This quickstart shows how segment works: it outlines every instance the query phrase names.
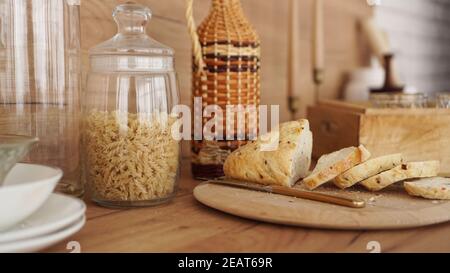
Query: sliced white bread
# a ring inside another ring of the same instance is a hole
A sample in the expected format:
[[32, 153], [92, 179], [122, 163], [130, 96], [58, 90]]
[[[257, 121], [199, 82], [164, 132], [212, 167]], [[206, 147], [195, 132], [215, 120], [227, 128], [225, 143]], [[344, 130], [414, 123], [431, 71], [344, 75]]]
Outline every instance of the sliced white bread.
[[426, 178], [404, 183], [404, 186], [409, 195], [435, 200], [450, 200], [450, 178], [435, 177], [433, 178]]
[[428, 161], [424, 162], [414, 162], [403, 164], [392, 169], [379, 174], [369, 178], [360, 183], [369, 190], [374, 191], [380, 191], [388, 186], [398, 182], [410, 179], [419, 178], [434, 177], [438, 175], [440, 168], [440, 161]]
[[354, 167], [335, 178], [333, 182], [338, 187], [342, 189], [348, 188], [366, 179], [378, 174], [396, 167], [403, 163], [403, 159], [402, 154], [393, 154], [370, 159], [367, 161]]
[[357, 165], [362, 163], [366, 161], [370, 158], [370, 152], [362, 145], [358, 147], [351, 147], [343, 149], [321, 157], [311, 175], [304, 179], [303, 181], [306, 187], [310, 190], [316, 189], [318, 187], [332, 180], [344, 172], [352, 168]]
[[240, 148], [229, 155], [224, 165], [224, 171], [226, 176], [234, 179], [268, 185], [272, 184], [291, 187], [298, 181], [307, 175], [311, 165], [311, 159], [313, 140], [308, 120], [299, 120], [280, 124], [279, 132], [279, 143], [278, 148], [272, 151], [265, 151], [262, 146], [264, 144], [263, 140], [272, 138], [269, 135], [265, 136]]

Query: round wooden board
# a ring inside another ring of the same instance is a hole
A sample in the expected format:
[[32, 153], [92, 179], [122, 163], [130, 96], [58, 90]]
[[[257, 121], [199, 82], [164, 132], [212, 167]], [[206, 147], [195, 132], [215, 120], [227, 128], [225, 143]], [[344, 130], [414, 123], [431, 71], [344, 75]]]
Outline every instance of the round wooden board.
[[415, 198], [406, 194], [402, 186], [393, 186], [379, 194], [370, 193], [358, 188], [350, 191], [340, 191], [331, 186], [320, 189], [319, 192], [341, 195], [363, 199], [368, 203], [365, 209], [353, 209], [319, 202], [273, 194], [205, 183], [194, 188], [194, 195], [197, 200], [205, 205], [230, 214], [250, 219], [272, 223], [297, 226], [330, 229], [355, 230], [379, 230], [411, 228], [435, 224], [450, 221], [450, 201], [435, 201]]

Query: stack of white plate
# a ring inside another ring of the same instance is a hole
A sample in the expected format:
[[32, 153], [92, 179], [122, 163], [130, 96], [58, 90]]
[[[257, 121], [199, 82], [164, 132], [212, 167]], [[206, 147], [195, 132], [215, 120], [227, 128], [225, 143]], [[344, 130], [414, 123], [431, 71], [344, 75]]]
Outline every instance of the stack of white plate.
[[8, 175], [2, 187], [0, 185], [0, 253], [11, 252], [34, 252], [44, 249], [69, 237], [80, 230], [85, 225], [85, 216], [86, 206], [81, 200], [63, 195], [52, 193], [57, 183], [62, 178], [62, 171], [58, 169], [44, 166], [27, 164], [17, 164]]

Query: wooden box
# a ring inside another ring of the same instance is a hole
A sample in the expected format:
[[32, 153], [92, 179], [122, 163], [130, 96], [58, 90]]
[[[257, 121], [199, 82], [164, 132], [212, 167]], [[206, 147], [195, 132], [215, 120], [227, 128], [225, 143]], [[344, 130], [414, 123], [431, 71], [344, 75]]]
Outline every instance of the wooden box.
[[314, 136], [314, 146], [313, 155], [316, 159], [325, 154], [350, 146], [357, 146], [361, 144], [367, 147], [374, 157], [394, 153], [403, 153], [407, 161], [440, 160], [442, 165], [441, 171], [446, 174], [450, 173], [450, 109], [378, 109], [372, 108], [367, 104], [356, 104], [338, 101], [322, 101], [316, 106], [308, 108], [308, 116]]

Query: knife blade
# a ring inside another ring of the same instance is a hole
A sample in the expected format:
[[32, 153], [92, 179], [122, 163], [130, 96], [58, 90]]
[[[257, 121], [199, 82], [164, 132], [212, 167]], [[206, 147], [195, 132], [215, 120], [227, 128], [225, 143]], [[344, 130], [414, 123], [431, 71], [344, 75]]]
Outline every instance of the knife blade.
[[264, 192], [277, 194], [304, 199], [326, 203], [342, 206], [353, 208], [364, 208], [366, 203], [362, 200], [356, 199], [340, 196], [321, 193], [302, 190], [280, 186], [274, 185], [262, 185], [254, 183], [237, 181], [227, 179], [225, 180], [217, 179], [213, 180], [209, 179], [205, 179], [206, 183], [233, 187], [238, 188], [248, 189], [250, 190]]

